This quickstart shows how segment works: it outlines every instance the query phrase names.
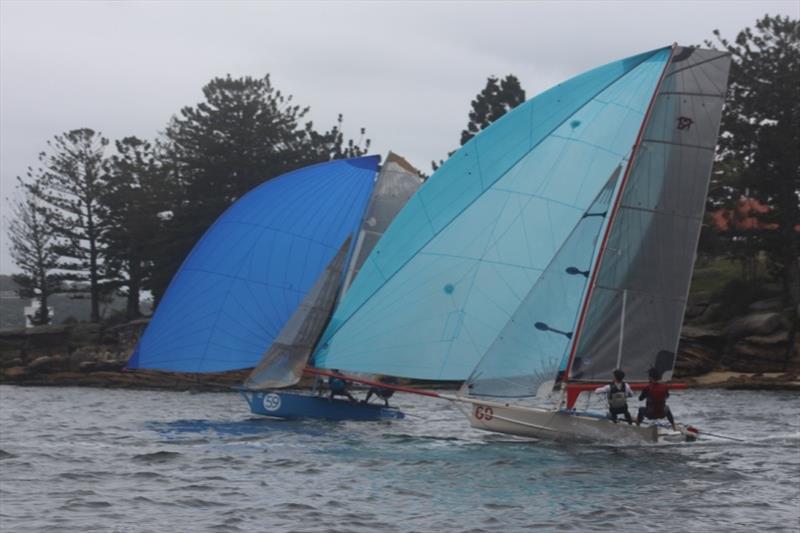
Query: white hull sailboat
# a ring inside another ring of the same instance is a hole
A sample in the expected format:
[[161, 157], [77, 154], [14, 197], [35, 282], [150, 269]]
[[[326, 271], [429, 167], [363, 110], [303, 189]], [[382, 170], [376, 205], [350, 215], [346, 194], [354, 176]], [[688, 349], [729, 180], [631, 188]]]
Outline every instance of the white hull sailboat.
[[[513, 109], [459, 149], [415, 194], [393, 222], [366, 261], [361, 274], [335, 313], [314, 358], [318, 367], [430, 380], [466, 380], [462, 394], [442, 398], [470, 404], [469, 423], [479, 429], [542, 439], [651, 442], [694, 438], [692, 431], [663, 430], [659, 425], [635, 427], [573, 410], [578, 393], [609, 382], [614, 369], [623, 369], [633, 390], [647, 386], [649, 372], [671, 380], [701, 225], [730, 65], [728, 53], [673, 45], [604, 65], [566, 81]], [[536, 397], [543, 385], [554, 380], [566, 403], [552, 410], [527, 407], [519, 399]], [[647, 413], [654, 417], [665, 412], [659, 400]]]
[[622, 420], [615, 423], [603, 415], [567, 410], [546, 409], [495, 402], [477, 401], [473, 404], [468, 416], [471, 426], [476, 429], [544, 440], [563, 441], [603, 442], [628, 444], [666, 442], [689, 442], [697, 439], [698, 433], [682, 426], [676, 431], [667, 426], [653, 424], [644, 426], [630, 425]]

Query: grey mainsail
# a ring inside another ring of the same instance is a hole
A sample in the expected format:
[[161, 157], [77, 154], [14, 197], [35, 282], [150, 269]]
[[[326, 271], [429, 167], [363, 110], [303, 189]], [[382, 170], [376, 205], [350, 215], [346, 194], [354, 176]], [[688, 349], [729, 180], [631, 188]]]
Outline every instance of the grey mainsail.
[[725, 52], [676, 47], [656, 96], [627, 180], [600, 259], [594, 285], [588, 298], [583, 323], [576, 332], [577, 347], [570, 364], [569, 381], [606, 381], [614, 368], [623, 367], [629, 381], [647, 381], [647, 370], [653, 365], [664, 373], [665, 378], [671, 378], [703, 214], [730, 64], [730, 56]]
[[377, 178], [371, 199], [366, 211], [347, 270], [340, 297], [344, 295], [371, 251], [397, 214], [421, 185], [422, 181], [417, 170], [403, 158], [390, 151]]
[[301, 379], [304, 368], [330, 316], [339, 288], [344, 264], [352, 238], [348, 237], [281, 331], [262, 359], [243, 383], [246, 388], [254, 390], [287, 387], [295, 384]]

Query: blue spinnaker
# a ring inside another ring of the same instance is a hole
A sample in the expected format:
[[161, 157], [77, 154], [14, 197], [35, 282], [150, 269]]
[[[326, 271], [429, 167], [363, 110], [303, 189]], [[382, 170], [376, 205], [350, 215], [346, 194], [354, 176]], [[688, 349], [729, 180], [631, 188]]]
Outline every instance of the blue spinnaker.
[[671, 50], [662, 48], [603, 66], [558, 85], [513, 110], [464, 145], [423, 186], [398, 215], [367, 260], [336, 312], [314, 357], [317, 366], [426, 379], [465, 379], [504, 327], [617, 167], [625, 165]]
[[264, 183], [237, 201], [216, 221], [195, 246], [173, 279], [127, 367], [186, 372], [212, 372], [248, 368], [256, 365], [302, 300], [348, 237], [352, 238], [358, 229], [374, 184], [379, 157], [371, 156], [319, 164], [288, 173]]

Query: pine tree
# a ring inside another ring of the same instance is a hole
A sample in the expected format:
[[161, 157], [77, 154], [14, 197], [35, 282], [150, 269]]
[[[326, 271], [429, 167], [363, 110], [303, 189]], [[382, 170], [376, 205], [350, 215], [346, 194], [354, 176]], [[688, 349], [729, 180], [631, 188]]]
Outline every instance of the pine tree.
[[730, 78], [730, 87], [722, 120], [720, 144], [722, 150], [723, 180], [729, 191], [745, 192], [770, 208], [766, 213], [751, 213], [767, 227], [775, 224], [776, 230], [760, 231], [760, 245], [768, 255], [776, 273], [784, 285], [784, 293], [796, 309], [800, 301], [800, 233], [796, 230], [800, 220], [800, 76], [800, 21], [780, 16], [766, 16], [756, 22], [755, 29], [745, 28], [732, 43], [721, 36], [718, 30], [714, 32], [721, 46], [732, 54], [733, 61]]
[[101, 239], [105, 269], [116, 274], [113, 287], [122, 289], [122, 294], [127, 297], [126, 315], [129, 320], [140, 316], [140, 293], [148, 284], [153, 259], [151, 252], [154, 243], [158, 242], [161, 223], [158, 215], [167, 209], [168, 190], [161, 169], [156, 160], [154, 148], [149, 142], [133, 137], [127, 137], [115, 143], [117, 153], [110, 158], [106, 184], [100, 196], [100, 214], [103, 221]]
[[185, 256], [207, 228], [231, 203], [262, 182], [297, 168], [332, 159], [362, 155], [370, 144], [343, 139], [341, 115], [331, 130], [317, 131], [311, 122], [303, 123], [309, 108], [293, 104], [291, 96], [285, 96], [272, 86], [269, 76], [234, 78], [228, 76], [211, 80], [203, 89], [205, 100], [193, 107], [185, 107], [170, 121], [160, 148], [159, 160], [174, 188], [173, 204], [170, 208], [173, 218], [165, 223], [162, 232], [163, 241], [151, 281], [154, 297], [159, 298]]
[[60, 279], [57, 273], [59, 258], [56, 248], [56, 241], [50, 230], [49, 213], [42, 198], [40, 184], [41, 178], [30, 173], [26, 182], [18, 177], [17, 196], [11, 203], [11, 218], [7, 219], [11, 257], [23, 273], [13, 275], [12, 279], [21, 287], [18, 292], [21, 297], [38, 299], [39, 308], [34, 315], [28, 317], [33, 325], [47, 325], [50, 321], [48, 302], [49, 297], [59, 290]]
[[718, 30], [713, 31], [720, 45], [733, 56], [729, 92], [722, 118], [720, 145], [722, 149], [723, 189], [744, 193], [769, 208], [764, 213], [752, 212], [765, 229], [747, 239], [758, 239], [757, 245], [766, 252], [775, 276], [782, 281], [784, 298], [791, 308], [790, 316], [791, 324], [786, 361], [790, 361], [800, 325], [800, 196], [800, 59], [800, 21], [786, 17], [766, 15], [755, 23], [755, 29], [745, 28], [732, 42], [722, 37]]
[[74, 281], [88, 283], [91, 301], [91, 321], [99, 322], [99, 306], [104, 289], [105, 274], [101, 260], [102, 249], [100, 239], [103, 229], [99, 211], [99, 197], [104, 186], [105, 152], [108, 140], [93, 130], [84, 128], [70, 131], [54, 137], [53, 141], [48, 142], [49, 151], [39, 155], [43, 170], [40, 188], [43, 197], [49, 205], [49, 221], [51, 230], [59, 241], [55, 251], [62, 257], [58, 267], [65, 272], [64, 279]]
[[[521, 87], [519, 80], [516, 76], [510, 74], [501, 80], [491, 75], [487, 80], [486, 85], [471, 102], [471, 109], [467, 126], [461, 133], [460, 146], [464, 145], [482, 130], [511, 110], [525, 101], [526, 97], [525, 92]], [[432, 167], [435, 172], [443, 163], [443, 159], [437, 163], [432, 161]], [[454, 153], [449, 151], [448, 157]]]

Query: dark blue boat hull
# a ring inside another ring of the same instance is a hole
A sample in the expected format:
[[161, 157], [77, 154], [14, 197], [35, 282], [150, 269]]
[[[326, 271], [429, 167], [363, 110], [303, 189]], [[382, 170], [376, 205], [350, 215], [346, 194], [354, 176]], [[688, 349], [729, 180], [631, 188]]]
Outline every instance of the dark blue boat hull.
[[312, 418], [331, 420], [346, 420], [367, 421], [387, 419], [402, 419], [406, 416], [399, 409], [373, 404], [356, 403], [347, 400], [333, 399], [316, 395], [282, 391], [252, 391], [242, 390], [241, 393], [248, 403], [253, 414], [285, 419]]

